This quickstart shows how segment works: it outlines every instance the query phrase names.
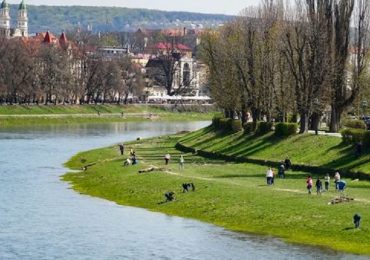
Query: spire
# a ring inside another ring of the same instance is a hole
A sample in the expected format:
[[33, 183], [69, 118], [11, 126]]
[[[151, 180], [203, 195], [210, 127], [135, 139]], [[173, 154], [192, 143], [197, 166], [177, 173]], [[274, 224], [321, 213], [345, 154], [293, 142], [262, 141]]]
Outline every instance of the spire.
[[68, 42], [65, 32], [61, 32], [63, 33], [60, 35], [59, 41], [64, 44], [66, 44]]
[[9, 9], [9, 4], [5, 1], [7, 0], [3, 0], [1, 4], [0, 9]]
[[44, 43], [52, 43], [52, 41], [49, 31], [47, 31], [45, 36], [44, 39]]
[[22, 0], [22, 1], [19, 6], [19, 10], [27, 10], [27, 7], [24, 1], [25, 0]]
[[67, 49], [68, 49], [68, 42], [65, 32], [62, 32], [62, 33], [59, 38], [59, 43], [62, 48]]

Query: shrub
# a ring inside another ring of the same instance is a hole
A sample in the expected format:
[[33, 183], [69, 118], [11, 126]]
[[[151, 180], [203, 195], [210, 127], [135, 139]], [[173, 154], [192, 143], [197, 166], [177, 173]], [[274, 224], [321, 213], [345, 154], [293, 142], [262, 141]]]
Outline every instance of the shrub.
[[348, 127], [346, 128], [359, 129], [364, 129], [364, 130], [366, 129], [366, 125], [364, 121], [360, 120], [346, 120], [345, 122], [344, 120], [343, 126]]
[[224, 131], [228, 131], [232, 130], [232, 119], [228, 118], [221, 118], [219, 122], [219, 129], [223, 130]]
[[223, 117], [219, 115], [215, 115], [212, 120], [212, 126], [217, 129], [221, 128], [220, 127], [220, 121]]
[[[366, 142], [369, 137], [369, 135], [366, 130], [360, 129], [352, 129], [348, 128], [341, 131], [342, 138], [344, 142], [350, 144], [354, 144], [360, 142]], [[366, 135], [366, 139], [365, 137]]]
[[231, 129], [233, 133], [239, 132], [243, 130], [242, 124], [240, 120], [232, 120], [231, 123]]
[[298, 125], [294, 123], [277, 123], [275, 126], [275, 135], [283, 137], [291, 136], [296, 134], [298, 129]]
[[364, 132], [363, 143], [364, 147], [370, 147], [370, 131], [366, 131]]
[[273, 123], [271, 122], [259, 122], [256, 130], [256, 134], [259, 135], [263, 135], [271, 131], [272, 131]]
[[253, 132], [254, 132], [255, 128], [255, 126], [253, 122], [247, 122], [249, 123], [245, 123], [243, 129], [244, 127], [244, 130], [245, 134], [249, 134]]

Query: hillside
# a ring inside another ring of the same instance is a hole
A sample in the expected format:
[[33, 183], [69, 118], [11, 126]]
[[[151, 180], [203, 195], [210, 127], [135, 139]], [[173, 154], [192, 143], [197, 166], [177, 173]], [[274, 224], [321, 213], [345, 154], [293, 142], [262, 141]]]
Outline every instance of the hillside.
[[[94, 32], [103, 31], [132, 31], [141, 26], [152, 29], [174, 27], [181, 27], [201, 24], [205, 27], [213, 27], [232, 19], [232, 16], [213, 14], [205, 14], [185, 12], [172, 12], [144, 9], [137, 9], [114, 7], [97, 7], [75, 6], [38, 6], [28, 5], [29, 25], [31, 33], [49, 30], [55, 32], [59, 32], [63, 30], [70, 30], [79, 26], [85, 30], [89, 24]], [[18, 9], [18, 5], [11, 5], [11, 9], [12, 23], [15, 23], [16, 13]]]

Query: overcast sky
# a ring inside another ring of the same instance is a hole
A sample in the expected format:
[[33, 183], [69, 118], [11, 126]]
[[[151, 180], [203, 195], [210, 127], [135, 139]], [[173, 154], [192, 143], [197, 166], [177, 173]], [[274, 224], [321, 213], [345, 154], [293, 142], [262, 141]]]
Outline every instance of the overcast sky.
[[[67, 5], [110, 6], [114, 6], [136, 8], [143, 8], [175, 11], [186, 11], [208, 13], [230, 14], [234, 15], [247, 6], [259, 4], [259, 0], [25, 0], [26, 4], [35, 5]], [[17, 4], [21, 2], [21, 0], [7, 0], [8, 3]]]

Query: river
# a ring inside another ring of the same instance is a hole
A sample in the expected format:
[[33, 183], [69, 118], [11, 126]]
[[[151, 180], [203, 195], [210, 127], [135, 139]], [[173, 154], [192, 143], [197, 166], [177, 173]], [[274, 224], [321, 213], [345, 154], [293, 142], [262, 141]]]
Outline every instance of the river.
[[277, 239], [265, 237], [253, 236], [231, 232], [215, 226], [192, 220], [168, 216], [137, 208], [119, 206], [108, 201], [79, 194], [70, 189], [68, 184], [59, 179], [67, 170], [61, 165], [79, 151], [83, 151], [137, 138], [168, 134], [184, 130], [193, 130], [205, 126], [209, 122], [190, 122], [180, 123], [148, 122], [134, 123], [89, 124], [0, 129], [0, 260], [15, 259], [69, 259], [73, 260], [92, 259], [112, 260], [117, 259], [241, 259], [366, 259], [368, 258], [338, 253], [332, 251], [287, 244]]

